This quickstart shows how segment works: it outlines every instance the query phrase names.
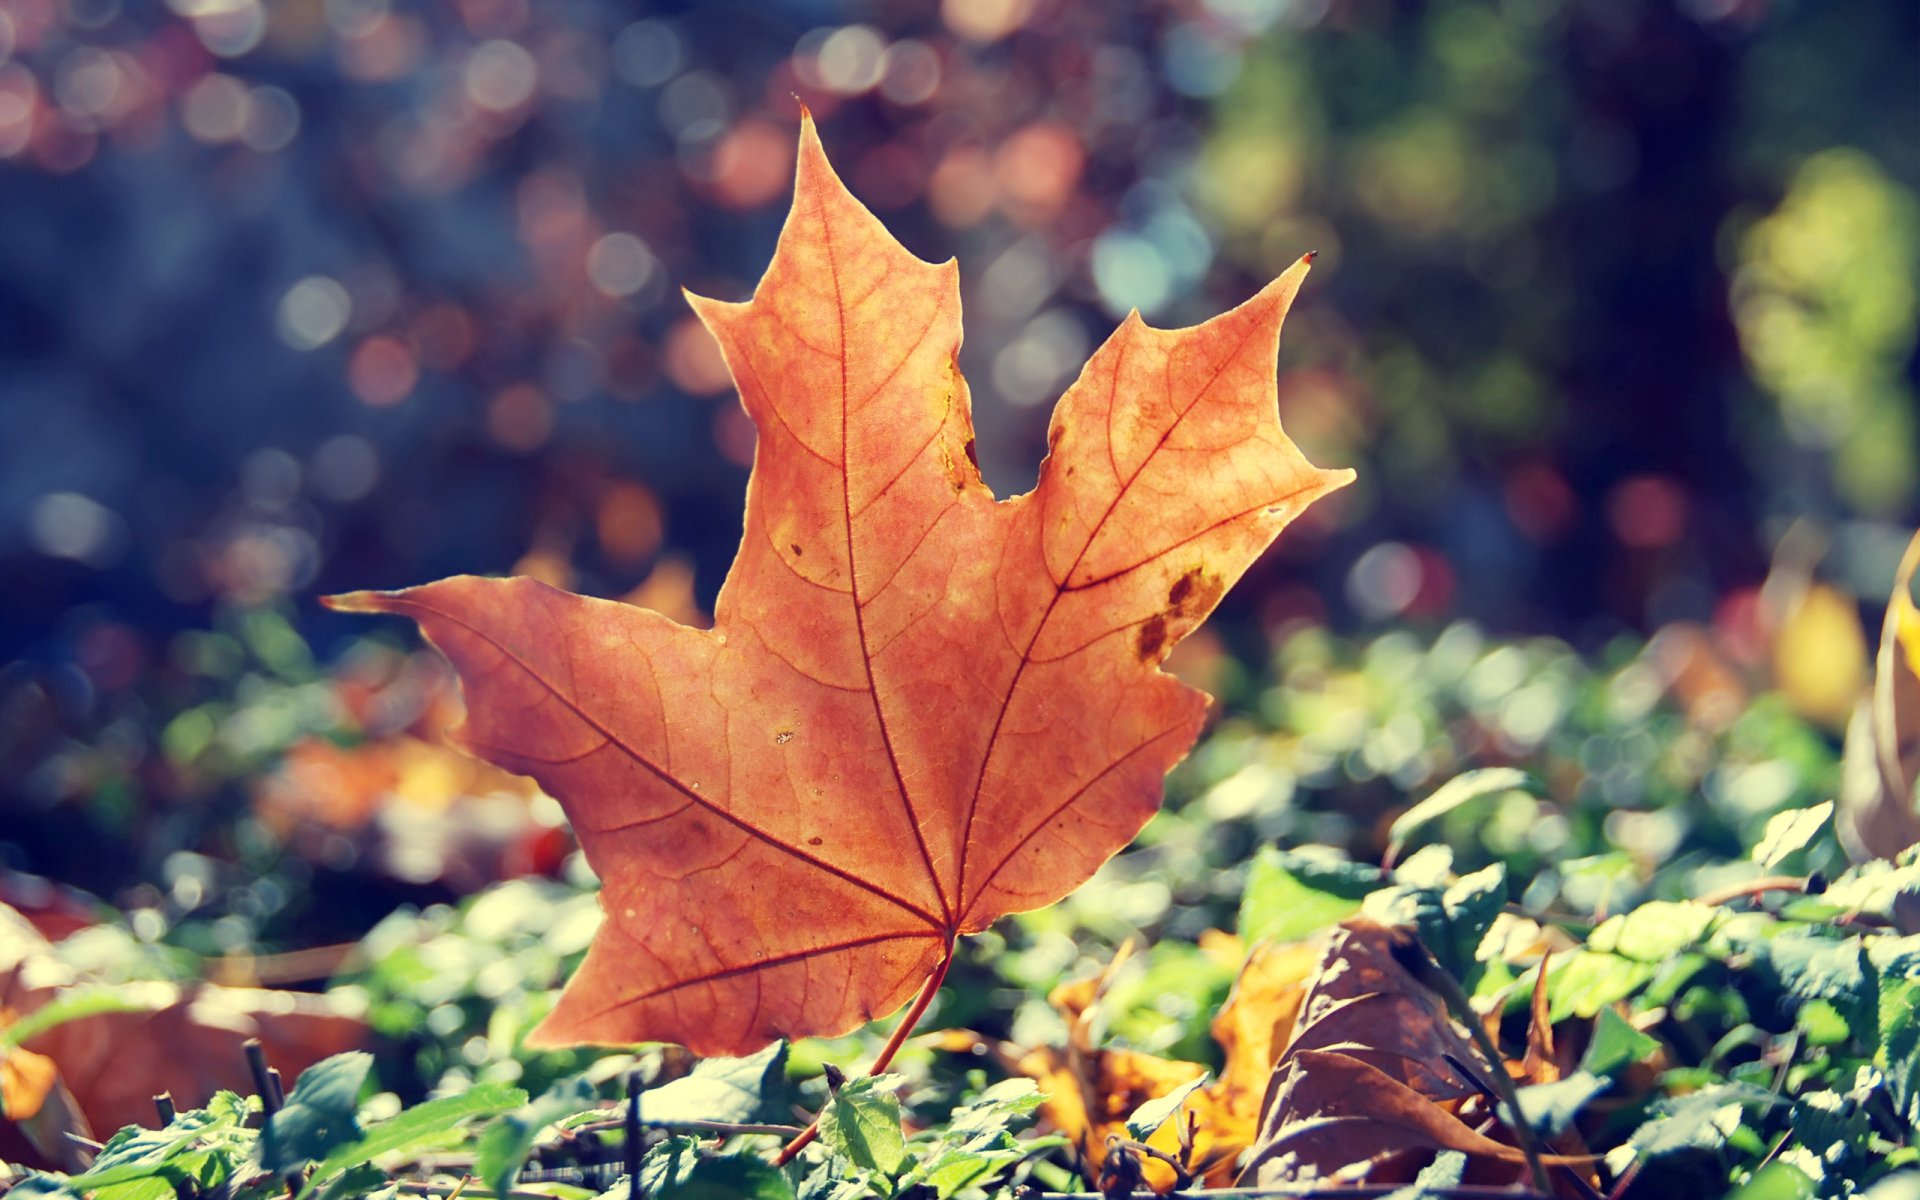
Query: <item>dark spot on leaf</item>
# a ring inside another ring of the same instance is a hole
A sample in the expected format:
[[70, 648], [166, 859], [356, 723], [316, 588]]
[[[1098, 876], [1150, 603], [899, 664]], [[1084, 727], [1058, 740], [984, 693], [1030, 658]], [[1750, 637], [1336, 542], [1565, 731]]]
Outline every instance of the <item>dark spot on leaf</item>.
[[1178, 578], [1170, 587], [1167, 599], [1169, 615], [1184, 616], [1197, 616], [1212, 608], [1224, 590], [1223, 580], [1218, 576], [1206, 574], [1200, 566], [1194, 566]]
[[970, 437], [965, 443], [964, 448], [965, 456], [977, 472], [979, 466], [975, 439]]
[[803, 555], [802, 547], [796, 543], [790, 544], [790, 551], [795, 557], [799, 557]]
[[808, 838], [808, 845], [817, 847], [823, 844], [823, 838], [816, 836]]
[[1164, 615], [1156, 614], [1145, 621], [1140, 627], [1137, 638], [1137, 646], [1139, 657], [1144, 661], [1157, 662], [1167, 641], [1168, 633], [1167, 623]]

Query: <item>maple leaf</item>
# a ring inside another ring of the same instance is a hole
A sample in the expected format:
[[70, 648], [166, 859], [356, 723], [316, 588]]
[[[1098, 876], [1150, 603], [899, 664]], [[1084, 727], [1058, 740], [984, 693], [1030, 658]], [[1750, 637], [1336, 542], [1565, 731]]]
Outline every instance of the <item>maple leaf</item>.
[[742, 1054], [779, 1036], [838, 1035], [935, 987], [957, 937], [1066, 895], [1131, 839], [1159, 805], [1162, 777], [1198, 736], [1207, 700], [1158, 667], [1289, 521], [1352, 474], [1313, 468], [1280, 429], [1274, 366], [1281, 321], [1308, 267], [1306, 258], [1238, 309], [1190, 330], [1158, 331], [1131, 315], [1093, 357], [1055, 409], [1042, 477], [1033, 492], [997, 503], [977, 472], [968, 391], [955, 363], [961, 336], [956, 264], [927, 265], [902, 248], [833, 175], [810, 120], [803, 120], [795, 199], [767, 274], [748, 303], [688, 298], [716, 338], [759, 434], [741, 544], [708, 631], [688, 628], [638, 607], [572, 595], [530, 580], [457, 577], [403, 591], [333, 597], [334, 607], [408, 615], [457, 667], [468, 695], [467, 750], [536, 780], [562, 803], [603, 886], [607, 922], [533, 1044], [675, 1040], [702, 1054]]

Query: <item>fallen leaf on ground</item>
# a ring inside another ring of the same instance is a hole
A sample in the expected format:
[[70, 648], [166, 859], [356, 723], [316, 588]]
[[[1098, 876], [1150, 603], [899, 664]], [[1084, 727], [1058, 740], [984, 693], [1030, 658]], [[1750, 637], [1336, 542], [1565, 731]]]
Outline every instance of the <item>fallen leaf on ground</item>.
[[719, 597], [712, 630], [693, 630], [638, 607], [572, 595], [530, 580], [459, 577], [403, 591], [334, 597], [335, 608], [411, 616], [460, 671], [470, 712], [459, 739], [470, 752], [535, 779], [562, 803], [596, 872], [609, 919], [534, 1044], [676, 1040], [704, 1054], [743, 1054], [781, 1036], [838, 1035], [904, 1003], [966, 933], [1065, 896], [1131, 839], [1159, 805], [1163, 776], [1197, 737], [1207, 699], [1158, 667], [1289, 521], [1352, 474], [1314, 469], [1280, 429], [1274, 366], [1281, 321], [1308, 269], [1305, 258], [1241, 307], [1193, 329], [1160, 332], [1132, 315], [1093, 357], [1057, 406], [1038, 486], [998, 503], [978, 475], [967, 386], [955, 366], [960, 340], [957, 268], [914, 259], [838, 181], [809, 120], [803, 121], [794, 204], [765, 278], [747, 304], [692, 299], [719, 346], [759, 434], [740, 550]]
[[[1039, 1112], [1044, 1127], [1064, 1135], [1074, 1144], [1089, 1182], [1098, 1180], [1107, 1161], [1109, 1137], [1129, 1137], [1125, 1122], [1136, 1109], [1202, 1077], [1207, 1071], [1202, 1064], [1173, 1060], [1125, 1048], [1099, 1046], [1096, 1041], [1097, 1006], [1131, 949], [1124, 945], [1099, 976], [1061, 983], [1047, 997], [1068, 1023], [1068, 1038], [1065, 1047], [1043, 1046], [1022, 1052], [1013, 1047], [1003, 1056], [1009, 1068], [1036, 1081], [1046, 1097]], [[1161, 1193], [1176, 1183], [1173, 1171], [1162, 1162], [1147, 1161], [1142, 1182]]]
[[[1237, 1172], [1237, 1160], [1254, 1139], [1267, 1080], [1300, 1012], [1307, 982], [1322, 953], [1319, 943], [1259, 944], [1246, 957], [1232, 991], [1212, 1022], [1213, 1035], [1225, 1054], [1220, 1076], [1190, 1093], [1174, 1115], [1144, 1139], [1147, 1145], [1185, 1163], [1199, 1181], [1210, 1186], [1226, 1186]], [[1089, 1182], [1097, 1182], [1106, 1162], [1108, 1136], [1126, 1136], [1127, 1119], [1145, 1102], [1162, 1098], [1206, 1073], [1203, 1065], [1095, 1043], [1095, 1007], [1123, 954], [1099, 976], [1058, 986], [1048, 999], [1067, 1021], [1069, 1036], [1065, 1047], [1003, 1048], [1000, 1057], [1008, 1068], [1036, 1080], [1048, 1097], [1041, 1110], [1043, 1126], [1067, 1137], [1078, 1147]], [[1162, 1193], [1176, 1184], [1173, 1170], [1149, 1157], [1141, 1163], [1143, 1183]], [[1212, 940], [1238, 947], [1239, 939], [1229, 936]], [[974, 1043], [960, 1041], [953, 1047], [968, 1050]]]
[[1272, 1074], [1256, 1146], [1241, 1176], [1242, 1183], [1265, 1187], [1337, 1179], [1389, 1184], [1409, 1182], [1437, 1149], [1457, 1150], [1497, 1178], [1516, 1179], [1526, 1170], [1520, 1150], [1480, 1133], [1459, 1114], [1469, 1103], [1478, 1107], [1477, 1119], [1485, 1119], [1485, 1087], [1466, 1074], [1490, 1069], [1450, 1020], [1442, 1003], [1394, 958], [1392, 930], [1359, 917], [1336, 929], [1306, 998], [1300, 1026]]

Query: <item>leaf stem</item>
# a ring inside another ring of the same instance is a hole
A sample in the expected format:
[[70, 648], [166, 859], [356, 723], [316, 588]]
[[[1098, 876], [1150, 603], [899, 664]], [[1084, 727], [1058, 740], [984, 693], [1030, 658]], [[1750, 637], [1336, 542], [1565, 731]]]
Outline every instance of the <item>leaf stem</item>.
[[[955, 942], [950, 935], [940, 961], [866, 1073], [872, 1076], [885, 1070], [927, 1010], [933, 998], [942, 985], [953, 962]], [[818, 1137], [821, 1118], [817, 1114], [813, 1121], [797, 1136], [784, 1147], [774, 1161], [776, 1166], [785, 1166]]]

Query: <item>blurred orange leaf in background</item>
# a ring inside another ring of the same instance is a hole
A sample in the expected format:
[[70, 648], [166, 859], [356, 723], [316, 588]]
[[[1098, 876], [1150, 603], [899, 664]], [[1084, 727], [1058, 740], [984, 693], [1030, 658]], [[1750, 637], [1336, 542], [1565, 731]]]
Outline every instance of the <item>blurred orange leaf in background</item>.
[[[252, 1081], [242, 1046], [258, 1038], [269, 1062], [290, 1079], [320, 1059], [368, 1044], [370, 1034], [353, 1002], [343, 994], [319, 995], [199, 983], [139, 982], [105, 988], [71, 968], [23, 916], [0, 905], [0, 1012], [15, 1014], [3, 1027], [91, 987], [102, 987], [103, 1010], [75, 1017], [27, 1037], [0, 1061], [9, 1121], [0, 1123], [0, 1160], [75, 1169], [70, 1133], [85, 1138], [104, 1137], [126, 1125], [151, 1123], [156, 1093], [171, 1092], [182, 1110], [200, 1106], [217, 1090], [251, 1091]], [[47, 1063], [58, 1073], [49, 1080]]]

